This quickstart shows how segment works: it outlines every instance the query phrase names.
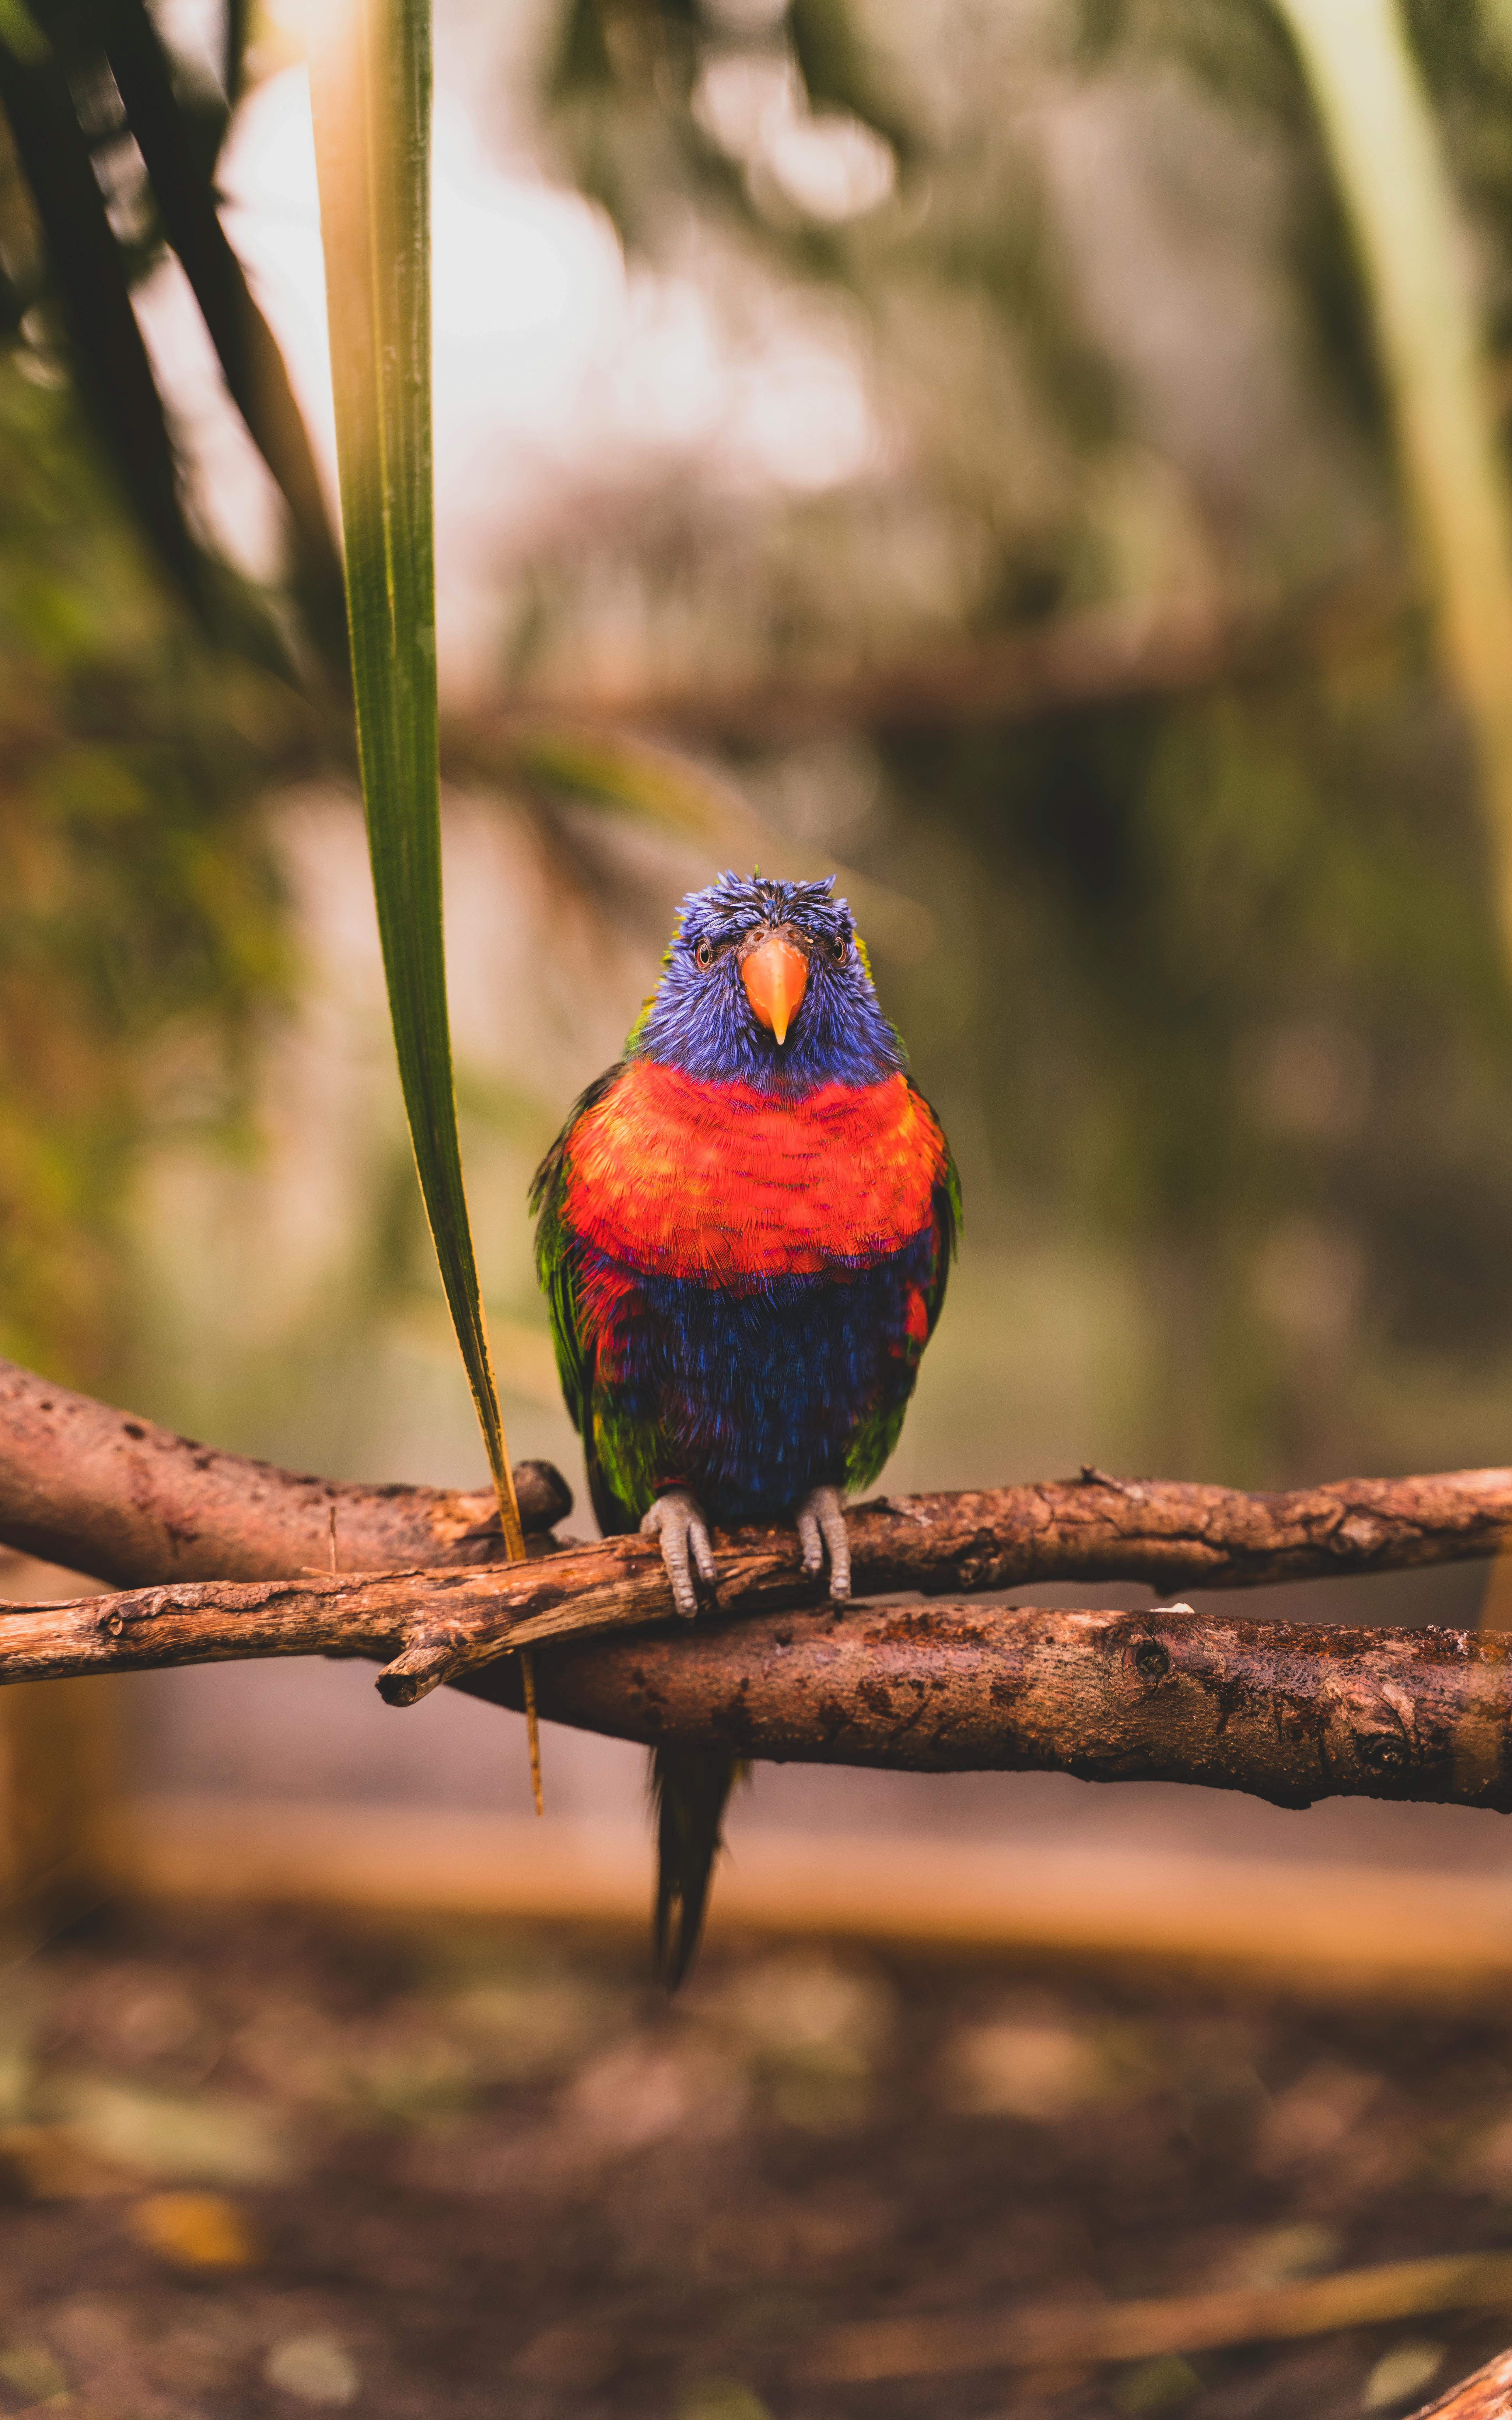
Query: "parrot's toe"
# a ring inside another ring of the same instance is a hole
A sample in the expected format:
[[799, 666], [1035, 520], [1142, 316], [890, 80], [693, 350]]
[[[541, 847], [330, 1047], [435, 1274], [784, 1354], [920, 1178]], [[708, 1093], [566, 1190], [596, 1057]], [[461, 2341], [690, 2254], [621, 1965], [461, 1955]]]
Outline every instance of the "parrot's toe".
[[641, 1521], [641, 1533], [660, 1538], [662, 1559], [678, 1612], [686, 1618], [694, 1618], [698, 1610], [697, 1578], [701, 1577], [711, 1590], [716, 1581], [716, 1568], [706, 1518], [695, 1497], [688, 1490], [672, 1488], [660, 1496]]
[[835, 1604], [848, 1601], [850, 1594], [850, 1552], [842, 1493], [833, 1486], [819, 1486], [811, 1490], [798, 1510], [796, 1521], [803, 1550], [803, 1570], [813, 1575], [822, 1571], [827, 1549], [830, 1572], [830, 1597]]

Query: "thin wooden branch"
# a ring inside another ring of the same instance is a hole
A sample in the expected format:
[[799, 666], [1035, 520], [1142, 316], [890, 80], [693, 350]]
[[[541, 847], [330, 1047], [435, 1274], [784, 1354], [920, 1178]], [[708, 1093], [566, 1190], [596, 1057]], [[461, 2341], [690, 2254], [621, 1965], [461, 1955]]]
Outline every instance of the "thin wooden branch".
[[[1512, 2306], [1512, 2256], [1503, 2251], [1400, 2261], [1269, 2287], [1232, 2288], [1161, 2300], [1032, 2307], [1004, 2314], [908, 2315], [836, 2328], [816, 2342], [799, 2362], [799, 2375], [818, 2381], [860, 2382], [1008, 2367], [1081, 2367], [1253, 2342], [1287, 2340], [1463, 2309]], [[1498, 2420], [1508, 2409], [1504, 2392], [1512, 2357], [1504, 2355], [1429, 2410], [1440, 2420]], [[1460, 2399], [1484, 2381], [1489, 2392], [1479, 2399]]]
[[[493, 1492], [396, 1486], [356, 1486], [294, 1473], [210, 1448], [56, 1385], [0, 1358], [0, 1544], [120, 1586], [181, 1578], [242, 1579], [489, 1561], [503, 1555]], [[571, 1491], [550, 1464], [529, 1461], [516, 1466], [515, 1478], [525, 1531], [547, 1532], [571, 1511]]]

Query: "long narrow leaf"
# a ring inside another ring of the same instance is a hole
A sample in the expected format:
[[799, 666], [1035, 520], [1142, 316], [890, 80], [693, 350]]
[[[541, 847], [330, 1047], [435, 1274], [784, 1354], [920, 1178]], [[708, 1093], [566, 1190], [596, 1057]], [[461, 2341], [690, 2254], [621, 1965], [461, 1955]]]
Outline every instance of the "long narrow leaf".
[[250, 8], [249, 0], [226, 0], [223, 51], [222, 81], [227, 107], [234, 110], [243, 87]]
[[173, 452], [160, 396], [132, 304], [127, 266], [112, 228], [63, 68], [35, 30], [19, 49], [0, 23], [0, 106], [8, 121], [18, 160], [37, 209], [55, 287], [61, 299], [78, 391], [134, 515], [170, 577], [202, 614], [207, 611], [201, 559], [183, 515]]
[[311, 632], [341, 679], [345, 677], [347, 648], [341, 570], [310, 445], [281, 354], [221, 225], [208, 167], [175, 91], [168, 57], [144, 0], [101, 0], [96, 14], [117, 90], [149, 178], [164, 232], [189, 279], [221, 363], [226, 385], [287, 502], [302, 600]]
[[1472, 271], [1473, 241], [1455, 190], [1453, 135], [1439, 124], [1413, 47], [1410, 13], [1395, 0], [1279, 0], [1307, 76], [1364, 275], [1394, 414], [1403, 481], [1434, 597], [1442, 660], [1457, 694], [1479, 761], [1504, 943], [1512, 956], [1512, 504], [1497, 426], [1499, 406]]
[[401, 1081], [417, 1168], [445, 1292], [485, 1439], [508, 1554], [524, 1553], [485, 1326], [462, 1179], [451, 1061], [443, 934], [434, 604], [429, 254], [429, 0], [325, 0], [317, 13], [311, 64], [359, 754], [380, 930]]

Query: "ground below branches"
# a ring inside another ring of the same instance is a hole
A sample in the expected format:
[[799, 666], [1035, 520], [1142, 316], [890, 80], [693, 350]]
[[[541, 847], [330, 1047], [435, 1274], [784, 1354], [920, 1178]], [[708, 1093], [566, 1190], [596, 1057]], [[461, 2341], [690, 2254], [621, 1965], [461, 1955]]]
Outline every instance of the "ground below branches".
[[558, 1931], [349, 1930], [299, 1917], [106, 1915], [12, 1970], [0, 2024], [0, 2412], [66, 2395], [89, 2420], [271, 2420], [322, 2405], [391, 2420], [970, 2420], [1006, 2412], [1105, 2420], [1188, 2411], [1198, 2420], [1350, 2420], [1363, 2408], [1407, 2411], [1505, 2342], [1505, 2314], [1412, 2319], [1327, 2337], [1104, 2368], [845, 2386], [803, 2381], [803, 2349], [838, 2323], [911, 2312], [948, 2319], [1093, 2294], [1140, 2298], [1512, 2242], [1512, 2018], [1493, 2010], [1307, 2006], [1177, 1979], [1070, 1978], [997, 1959], [933, 1961], [763, 1944], [712, 1946], [686, 1999], [669, 2009], [646, 1989], [641, 1943]]

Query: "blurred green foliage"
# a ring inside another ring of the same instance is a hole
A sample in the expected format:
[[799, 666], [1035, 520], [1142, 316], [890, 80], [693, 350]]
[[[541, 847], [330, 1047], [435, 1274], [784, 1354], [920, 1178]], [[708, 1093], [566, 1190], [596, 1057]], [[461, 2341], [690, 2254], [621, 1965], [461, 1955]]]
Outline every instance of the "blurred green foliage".
[[161, 586], [88, 449], [68, 393], [28, 354], [0, 355], [0, 1349], [76, 1380], [102, 1382], [131, 1339], [132, 1313], [119, 1246], [131, 1169], [147, 1141], [173, 1128], [234, 1131], [257, 1024], [287, 978], [276, 873], [259, 807], [272, 752], [297, 738], [299, 702], [254, 665], [214, 650]]
[[[638, 546], [644, 616], [695, 632], [709, 659], [791, 667], [858, 656], [879, 666], [867, 804], [827, 824], [849, 858], [934, 908], [941, 947], [926, 963], [881, 965], [920, 1069], [960, 1144], [975, 1249], [1072, 1235], [1130, 1265], [1147, 1308], [1148, 1390], [1137, 1422], [1150, 1460], [1187, 1474], [1259, 1480], [1408, 1452], [1501, 1453], [1512, 1317], [1512, 1019], [1465, 737], [1435, 671], [1392, 460], [1391, 414], [1334, 178], [1288, 35], [1266, 0], [1088, 0], [1082, 8], [911, 11], [859, 0], [847, 40], [870, 70], [837, 95], [814, 89], [793, 11], [575, 2], [549, 91], [570, 158], [634, 244], [680, 258], [690, 207], [730, 268], [758, 260], [861, 305], [865, 370], [908, 429], [890, 476], [794, 502], [765, 532]], [[1265, 670], [1205, 673], [1182, 694], [956, 720], [889, 716], [884, 670], [954, 633], [976, 640], [1122, 602], [1223, 613], [1258, 598], [1294, 626], [1331, 584], [1354, 634], [1322, 631]], [[1479, 244], [1488, 328], [1504, 346], [1512, 313], [1512, 39], [1494, 5], [1413, 7], [1410, 25]], [[822, 225], [783, 183], [782, 125], [816, 125], [833, 99], [894, 146], [894, 187], [880, 204]], [[616, 571], [612, 548], [584, 533], [541, 568], [535, 645], [542, 660]], [[820, 746], [743, 751], [740, 776], [811, 843], [826, 834]], [[785, 59], [798, 80], [783, 108], [738, 110]], [[907, 93], [908, 134], [870, 97]], [[616, 31], [596, 54], [582, 31], [590, 18]]]
[[[226, 0], [217, 83], [204, 65], [170, 49], [147, 0], [57, 0], [35, 17], [20, 0], [0, 16], [0, 331], [12, 336], [27, 328], [66, 363], [80, 407], [149, 551], [208, 630], [262, 659], [290, 668], [302, 655], [344, 697], [348, 670], [341, 570], [305, 429], [279, 351], [220, 222], [215, 176], [242, 75], [247, 14], [240, 0]], [[171, 250], [193, 293], [234, 405], [281, 492], [288, 602], [297, 609], [302, 647], [263, 598], [231, 580], [205, 547], [184, 495], [175, 437], [132, 297]]]
[[1454, 721], [1419, 664], [1390, 651], [1343, 690], [1301, 678], [1005, 732], [917, 740], [887, 752], [898, 813], [878, 870], [935, 899], [952, 971], [900, 970], [905, 1019], [944, 1109], [972, 1140], [978, 1197], [1005, 1242], [1054, 1222], [1134, 1261], [1151, 1310], [1146, 1432], [1151, 1457], [1182, 1473], [1270, 1481], [1348, 1462], [1389, 1463], [1403, 1451], [1426, 1363], [1470, 1382], [1457, 1447], [1475, 1456], [1474, 1380], [1504, 1383], [1512, 1312], [1511, 1006], [1486, 882], [1482, 834]]
[[[1002, 1395], [1032, 1397], [1044, 1342], [1015, 1356], [1005, 1272], [1050, 1265], [1095, 1305], [1094, 1271], [1116, 1268], [1141, 1307], [1142, 1393], [1123, 1430], [1145, 1466], [1258, 1482], [1339, 1467], [1504, 1457], [1512, 1406], [1512, 1024], [1464, 736], [1437, 675], [1392, 462], [1389, 411], [1344, 217], [1294, 54], [1266, 0], [1090, 0], [1059, 8], [568, 0], [548, 11], [538, 97], [542, 144], [611, 212], [635, 259], [688, 278], [758, 330], [799, 309], [876, 406], [878, 457], [832, 481], [635, 475], [565, 498], [500, 596], [500, 660], [544, 696], [590, 688], [595, 644], [656, 683], [803, 682], [827, 666], [888, 669], [1101, 615], [1265, 620], [1286, 643], [1148, 694], [914, 719], [867, 713], [725, 748], [725, 769], [806, 866], [827, 852], [932, 912], [929, 946], [872, 935], [882, 985], [962, 1157], [970, 1222], [954, 1317], [978, 1354], [971, 1421], [990, 1431]], [[0, 367], [0, 818], [17, 906], [0, 914], [0, 1308], [8, 1350], [99, 1378], [131, 1330], [118, 1219], [132, 1155], [178, 1123], [229, 1136], [262, 1016], [287, 980], [279, 894], [257, 794], [306, 743], [293, 693], [197, 637], [152, 582], [66, 403], [23, 348]], [[522, 799], [571, 931], [592, 913], [632, 924], [625, 832], [635, 783], [585, 739], [455, 729], [454, 763], [476, 788]], [[1490, 0], [1414, 1], [1408, 14], [1477, 244], [1487, 326], [1512, 347], [1512, 44]], [[420, 1256], [377, 1230], [419, 1225], [399, 1156], [350, 1263], [413, 1290]], [[760, 124], [839, 143], [874, 198], [833, 209]], [[540, 790], [594, 799], [592, 817], [548, 819]], [[538, 1104], [544, 1140], [569, 1094]], [[523, 1235], [512, 1193], [497, 1227]]]

